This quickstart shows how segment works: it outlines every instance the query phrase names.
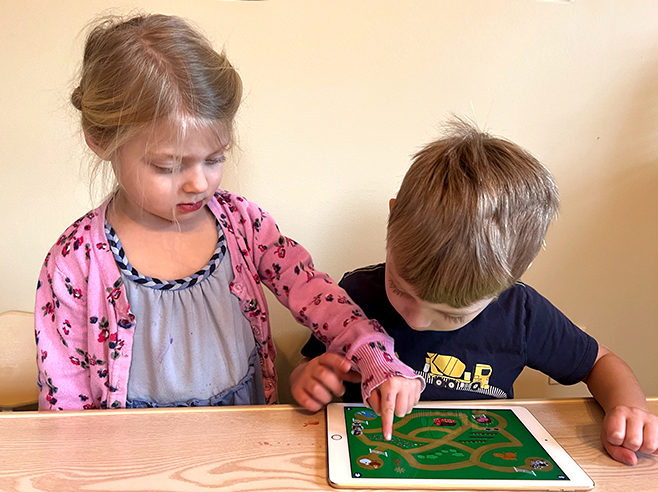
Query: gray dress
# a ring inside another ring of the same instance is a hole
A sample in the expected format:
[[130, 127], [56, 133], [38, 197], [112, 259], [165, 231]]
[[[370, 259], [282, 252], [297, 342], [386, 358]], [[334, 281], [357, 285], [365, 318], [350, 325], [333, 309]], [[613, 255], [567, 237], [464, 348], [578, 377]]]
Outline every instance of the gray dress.
[[106, 234], [123, 280], [135, 322], [132, 358], [128, 383], [127, 407], [157, 407], [265, 404], [262, 377], [256, 344], [250, 325], [242, 313], [238, 300], [228, 289], [233, 276], [230, 258], [221, 226], [217, 224], [219, 238], [215, 252], [205, 268], [184, 279], [166, 281], [142, 275], [131, 266], [112, 227], [106, 222]]

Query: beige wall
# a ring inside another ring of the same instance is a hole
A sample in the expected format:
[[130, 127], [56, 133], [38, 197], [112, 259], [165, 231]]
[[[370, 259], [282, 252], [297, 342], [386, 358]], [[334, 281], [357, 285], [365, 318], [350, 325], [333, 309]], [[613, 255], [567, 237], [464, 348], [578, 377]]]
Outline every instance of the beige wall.
[[[470, 117], [483, 127], [519, 142], [539, 156], [555, 175], [563, 196], [561, 216], [548, 235], [547, 246], [525, 278], [576, 322], [630, 363], [647, 393], [658, 395], [654, 358], [658, 339], [658, 11], [655, 1], [577, 0], [573, 2], [396, 0], [353, 0], [235, 2], [218, 0], [107, 2], [93, 0], [3, 2], [0, 8], [0, 170], [0, 250], [3, 282], [0, 287], [0, 311], [11, 309], [33, 310], [33, 294], [38, 270], [45, 253], [65, 227], [90, 207], [88, 188], [80, 163], [84, 154], [75, 119], [67, 101], [81, 49], [80, 30], [90, 18], [110, 5], [179, 14], [196, 21], [218, 46], [224, 46], [243, 76], [247, 93], [239, 121], [241, 151], [223, 185], [246, 196], [272, 213], [282, 230], [312, 251], [317, 267], [339, 278], [345, 270], [384, 259], [383, 241], [388, 199], [395, 194], [413, 152], [435, 136], [436, 128], [452, 112]], [[271, 306], [284, 399], [290, 365], [295, 363], [307, 332], [274, 302]], [[556, 394], [541, 377], [523, 386], [523, 396]]]

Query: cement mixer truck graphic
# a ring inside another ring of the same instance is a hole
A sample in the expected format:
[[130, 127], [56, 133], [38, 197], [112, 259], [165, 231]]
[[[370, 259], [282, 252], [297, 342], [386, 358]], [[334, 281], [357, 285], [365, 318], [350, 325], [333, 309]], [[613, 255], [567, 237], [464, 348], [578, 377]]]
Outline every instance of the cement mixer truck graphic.
[[473, 373], [465, 371], [466, 366], [461, 360], [456, 357], [432, 353], [427, 353], [426, 361], [423, 371], [426, 381], [439, 387], [444, 386], [451, 389], [468, 389], [472, 390], [485, 389], [489, 389], [489, 380], [492, 370], [491, 366], [484, 364], [476, 364]]

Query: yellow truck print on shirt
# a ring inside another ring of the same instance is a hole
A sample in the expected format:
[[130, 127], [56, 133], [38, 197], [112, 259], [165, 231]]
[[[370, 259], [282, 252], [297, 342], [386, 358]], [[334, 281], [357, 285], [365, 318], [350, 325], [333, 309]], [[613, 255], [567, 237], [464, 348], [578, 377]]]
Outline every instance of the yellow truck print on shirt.
[[423, 371], [425, 377], [428, 383], [438, 386], [444, 386], [451, 389], [468, 389], [472, 390], [485, 389], [489, 389], [489, 381], [492, 371], [491, 366], [484, 364], [476, 364], [473, 373], [469, 372], [465, 372], [466, 366], [461, 360], [453, 356], [449, 356], [433, 353], [427, 353], [426, 362]]

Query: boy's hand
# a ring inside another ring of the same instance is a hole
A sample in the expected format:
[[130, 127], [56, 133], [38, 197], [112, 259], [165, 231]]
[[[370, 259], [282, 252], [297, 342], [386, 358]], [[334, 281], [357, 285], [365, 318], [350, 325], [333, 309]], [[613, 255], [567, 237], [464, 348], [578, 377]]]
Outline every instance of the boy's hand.
[[345, 390], [343, 381], [357, 383], [361, 381], [361, 375], [357, 372], [351, 370], [352, 365], [348, 359], [335, 353], [326, 353], [298, 365], [291, 374], [290, 379], [291, 392], [294, 399], [302, 406], [308, 410], [315, 412], [321, 409], [332, 400], [333, 396], [342, 396]]
[[657, 453], [658, 447], [658, 416], [652, 414], [644, 409], [625, 406], [617, 406], [607, 413], [603, 422], [601, 436], [603, 446], [614, 460], [630, 465], [635, 465], [637, 461], [636, 451], [647, 454]]
[[633, 372], [627, 364], [603, 345], [599, 345], [599, 350], [594, 365], [584, 380], [592, 394], [605, 411], [601, 434], [602, 445], [614, 460], [634, 466], [637, 462], [636, 452], [649, 454], [655, 453], [658, 447], [658, 417], [649, 412], [645, 396]]
[[377, 414], [381, 415], [382, 425], [382, 431], [385, 439], [390, 440], [392, 436], [393, 419], [395, 415], [402, 417], [411, 412], [412, 408], [418, 403], [422, 388], [421, 382], [418, 378], [410, 379], [404, 377], [396, 376], [388, 379], [379, 386], [372, 390], [368, 402], [371, 407]]

